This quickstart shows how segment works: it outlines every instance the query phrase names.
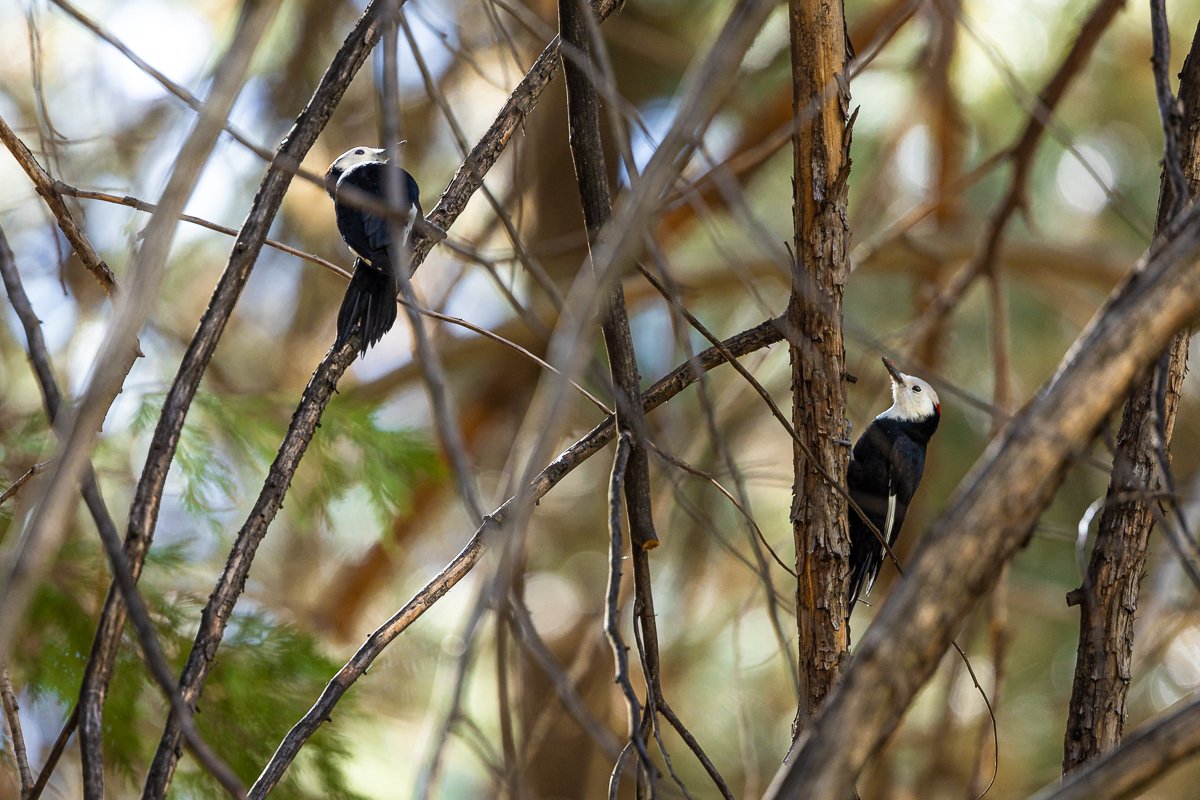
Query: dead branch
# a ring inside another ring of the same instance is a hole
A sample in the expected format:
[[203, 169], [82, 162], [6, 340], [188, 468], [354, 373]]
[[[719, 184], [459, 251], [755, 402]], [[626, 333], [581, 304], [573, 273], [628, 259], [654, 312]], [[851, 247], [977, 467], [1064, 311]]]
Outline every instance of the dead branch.
[[36, 189], [57, 221], [60, 230], [71, 245], [80, 260], [110, 297], [117, 291], [117, 282], [110, 268], [101, 258], [67, 208], [51, 177], [38, 163], [30, 151], [1, 117], [0, 119], [0, 139], [32, 181]]

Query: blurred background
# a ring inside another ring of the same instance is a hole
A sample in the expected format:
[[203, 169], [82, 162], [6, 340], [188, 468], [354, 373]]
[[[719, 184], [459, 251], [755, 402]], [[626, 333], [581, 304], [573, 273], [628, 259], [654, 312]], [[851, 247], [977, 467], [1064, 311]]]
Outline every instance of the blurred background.
[[[939, 389], [945, 414], [898, 552], [903, 560], [1005, 417], [1030, 399], [1152, 235], [1162, 141], [1151, 74], [1148, 5], [1129, 3], [1079, 70], [1030, 165], [1024, 211], [1013, 218], [998, 256], [1001, 324], [983, 280], [936, 326], [912, 324], [974, 253], [1014, 174], [1003, 154], [1027, 124], [1032, 100], [1062, 60], [1093, 4], [1076, 0], [848, 0], [846, 14], [857, 60], [850, 202], [853, 270], [844, 295], [851, 420], [858, 432], [889, 403], [881, 352]], [[346, 374], [263, 547], [200, 705], [200, 728], [246, 781], [251, 779], [357, 645], [457, 553], [473, 529], [431, 431], [429, 407], [404, 320]], [[300, 756], [279, 797], [478, 797], [499, 794], [506, 748], [526, 797], [604, 797], [612, 762], [562, 709], [550, 681], [502, 615], [486, 614], [468, 638], [476, 599], [497, 565], [487, 560], [391, 646]], [[232, 539], [253, 501], [305, 382], [331, 343], [344, 279], [310, 261], [265, 248], [188, 417], [142, 585], [178, 667]], [[740, 798], [760, 794], [786, 750], [796, 699], [740, 513], [710, 484], [652, 457], [656, 520], [664, 544], [652, 554], [666, 695]], [[743, 63], [744, 77], [685, 172], [703, 194], [670, 205], [657, 238], [687, 307], [723, 338], [783, 312], [789, 284], [780, 245], [791, 240], [791, 97], [786, 7], [779, 8]], [[156, 201], [194, 114], [89, 28], [47, 0], [0, 3], [0, 112], [54, 177], [75, 188]], [[585, 239], [567, 143], [563, 81], [557, 77], [486, 181], [508, 220], [478, 195], [416, 276], [425, 303], [544, 354], [556, 304], [585, 259]], [[1074, 470], [994, 597], [984, 598], [958, 639], [997, 706], [1000, 760], [993, 798], [1019, 797], [1057, 779], [1079, 622], [1063, 597], [1081, 582], [1075, 543], [1081, 519], [1107, 486], [1106, 451]], [[429, 209], [463, 159], [454, 127], [473, 145], [557, 26], [554, 1], [409, 0], [400, 44], [403, 156]], [[519, 547], [517, 581], [538, 632], [594, 715], [618, 734], [626, 718], [601, 625], [607, 572], [606, 491], [611, 449], [572, 473], [539, 504]], [[166, 390], [231, 249], [232, 237], [181, 222], [161, 297], [140, 342], [144, 352], [105, 422], [94, 462], [120, 528]], [[729, 369], [717, 368], [706, 383], [721, 439], [710, 436], [695, 386], [648, 417], [654, 442], [732, 486], [743, 480], [755, 520], [784, 562], [791, 563], [791, 444], [755, 393]], [[91, 521], [84, 514], [40, 595], [10, 665], [35, 771], [73, 704], [109, 577]], [[993, 771], [989, 717], [960, 660], [950, 655], [859, 785], [864, 798], [972, 798]], [[0, 152], [0, 218], [66, 390], [81, 391], [113, 308], [65, 243], [24, 172]], [[708, 49], [731, 4], [706, 0], [631, 0], [602, 27], [639, 168], [671, 122], [684, 70]], [[520, 352], [446, 323], [431, 328], [450, 375], [460, 423], [490, 508], [506, 498], [522, 455], [514, 441], [543, 370]], [[229, 121], [253, 141], [272, 150], [301, 110], [364, 3], [291, 0], [282, 4]], [[1168, 550], [1156, 535], [1140, 602], [1129, 730], [1200, 686], [1200, 607]], [[79, 12], [198, 96], [238, 14], [233, 0], [78, 0]], [[0, 329], [0, 485], [7, 486], [54, 451], [18, 321], [5, 302]], [[137, 793], [166, 713], [130, 639], [111, 687], [106, 748], [113, 797]], [[241, 224], [266, 166], [257, 156], [224, 135], [186, 211], [233, 229]], [[368, 61], [303, 166], [317, 174], [348, 147], [381, 144], [376, 84], [381, 60]], [[294, 180], [271, 237], [349, 268], [322, 187]], [[642, 375], [646, 386], [687, 357], [665, 303], [642, 279], [625, 283]], [[68, 200], [92, 241], [120, 278], [148, 216], [122, 204]], [[1187, 384], [1175, 432], [1175, 464], [1181, 487], [1197, 498], [1197, 388]], [[779, 345], [744, 360], [782, 405], [788, 401], [788, 355]], [[674, 769], [695, 798], [716, 795], [674, 732], [662, 732]], [[1200, 1], [1170, 3], [1175, 75], [1192, 42]], [[1146, 798], [1194, 798], [1200, 767], [1188, 765], [1150, 789]], [[178, 797], [216, 796], [220, 790], [185, 756], [173, 788]], [[794, 591], [787, 573], [770, 565], [781, 629], [794, 638]], [[576, 396], [563, 448], [602, 418], [593, 405]], [[45, 796], [78, 796], [74, 744]], [[21, 497], [0, 506], [0, 535], [7, 537]], [[885, 564], [873, 598], [886, 597], [896, 572]], [[17, 796], [13, 772], [0, 768], [0, 796]], [[873, 610], [859, 607], [854, 628], [861, 635]], [[613, 185], [629, 184], [613, 150]], [[728, 447], [739, 470], [732, 475], [717, 446]]]

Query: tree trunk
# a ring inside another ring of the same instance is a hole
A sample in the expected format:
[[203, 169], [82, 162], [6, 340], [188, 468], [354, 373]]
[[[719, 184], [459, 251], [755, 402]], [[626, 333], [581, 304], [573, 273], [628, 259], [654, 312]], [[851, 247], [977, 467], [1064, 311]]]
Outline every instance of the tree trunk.
[[786, 315], [792, 374], [793, 424], [799, 438], [794, 444], [794, 495], [791, 515], [796, 552], [799, 653], [801, 691], [794, 728], [798, 732], [815, 713], [834, 684], [847, 654], [848, 634], [846, 623], [849, 543], [844, 487], [849, 451], [845, 444], [844, 348], [841, 319], [843, 286], [848, 272], [849, 229], [846, 214], [846, 180], [849, 170], [848, 88], [845, 76], [849, 50], [841, 1], [791, 0], [789, 7], [793, 72], [795, 256], [791, 296]]

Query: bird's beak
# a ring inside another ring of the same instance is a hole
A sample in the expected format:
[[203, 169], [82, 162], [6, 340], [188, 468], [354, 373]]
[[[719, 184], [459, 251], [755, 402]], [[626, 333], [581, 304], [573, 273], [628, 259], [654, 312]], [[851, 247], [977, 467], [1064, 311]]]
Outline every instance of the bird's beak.
[[894, 384], [901, 385], [905, 382], [902, 374], [898, 369], [893, 361], [885, 356], [882, 359], [883, 363], [889, 374]]
[[338, 178], [341, 173], [336, 173], [331, 169], [324, 175], [324, 186], [328, 195], [332, 198], [334, 197]]

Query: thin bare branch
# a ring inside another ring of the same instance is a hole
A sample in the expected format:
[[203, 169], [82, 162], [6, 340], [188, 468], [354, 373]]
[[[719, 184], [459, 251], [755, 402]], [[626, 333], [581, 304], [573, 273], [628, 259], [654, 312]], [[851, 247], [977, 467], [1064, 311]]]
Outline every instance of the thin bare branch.
[[1038, 95], [1034, 108], [1021, 132], [1007, 151], [1012, 170], [1007, 190], [985, 225], [980, 245], [971, 261], [958, 273], [931, 304], [927, 312], [906, 331], [914, 347], [920, 347], [922, 342], [957, 306], [978, 277], [995, 272], [1004, 235], [1009, 223], [1016, 212], [1025, 208], [1028, 179], [1038, 147], [1047, 129], [1047, 122], [1076, 78], [1080, 76], [1101, 38], [1118, 12], [1124, 8], [1126, 0], [1098, 0], [1059, 66]]
[[[431, 341], [420, 313], [416, 309], [417, 302], [407, 262], [407, 248], [398, 248], [397, 277], [415, 347], [415, 353], [422, 375], [440, 446], [450, 465], [462, 500], [472, 522], [478, 524], [485, 512], [471, 458], [464, 443], [453, 398], [449, 392], [444, 367]], [[383, 112], [383, 130], [385, 142], [395, 142], [400, 140], [397, 51], [399, 5], [397, 0], [391, 0], [385, 18], [382, 80], [378, 88]], [[393, 180], [385, 187], [390, 205], [395, 208], [403, 207], [399, 173], [391, 170], [388, 174]], [[406, 242], [405, 230], [394, 220], [389, 220], [392, 242]], [[412, 52], [420, 59], [416, 43], [409, 37]], [[397, 155], [393, 151], [391, 161], [398, 165]]]
[[[516, 626], [517, 640], [550, 681], [562, 706], [566, 711], [608, 757], [614, 760], [619, 756], [623, 744], [588, 708], [578, 691], [571, 675], [567, 673], [538, 633], [528, 610], [520, 599], [510, 594], [509, 614]], [[531, 727], [535, 732], [539, 726], [535, 724]]]
[[[615, 681], [625, 699], [627, 714], [626, 738], [638, 754], [642, 768], [647, 775], [654, 776], [658, 773], [651, 759], [640, 729], [642, 709], [630, 678], [627, 647], [620, 632], [620, 606], [621, 564], [624, 559], [621, 515], [623, 483], [633, 442], [632, 436], [622, 431], [618, 437], [608, 494], [609, 516], [609, 563], [604, 620], [604, 631], [613, 654]], [[610, 780], [609, 797], [613, 796], [620, 772], [614, 771]]]
[[[150, 672], [169, 703], [182, 707], [171, 670], [144, 602], [138, 593], [122, 548], [119, 534], [101, 494], [94, 470], [89, 460], [85, 466], [81, 481], [81, 492], [98, 531], [117, 584], [130, 609], [130, 615]], [[4, 233], [0, 229], [0, 273], [11, 303], [25, 331], [31, 361], [50, 423], [57, 428], [62, 410], [62, 396], [54, 376], [54, 371], [40, 328], [40, 322], [25, 291]], [[206, 769], [234, 794], [240, 796], [243, 790], [235, 775], [200, 737], [190, 717], [186, 714], [186, 734], [188, 743]]]
[[[39, 463], [35, 463], [12, 484], [0, 494], [0, 505], [17, 495], [23, 486], [36, 475], [44, 471], [51, 462], [49, 460]], [[0, 245], [0, 247], [7, 247], [7, 245]]]
[[[288, 733], [250, 791], [250, 798], [262, 798], [275, 786], [305, 743], [330, 716], [333, 709], [353, 683], [362, 676], [383, 650], [469, 572], [483, 554], [486, 537], [498, 532], [519, 499], [514, 495], [491, 514], [470, 538], [460, 553], [401, 609], [372, 633], [356, 653], [330, 681], [314, 705]], [[709, 348], [669, 373], [642, 394], [643, 410], [648, 412], [665, 403], [695, 381], [698, 370], [708, 370], [725, 362], [726, 356], [737, 358], [779, 341], [782, 337], [772, 319], [724, 341], [721, 349]], [[540, 499], [568, 474], [615, 438], [615, 420], [609, 416], [555, 459], [532, 479], [528, 491], [533, 502]]]
[[[1063, 772], [1068, 773], [1118, 746], [1126, 722], [1138, 596], [1148, 553], [1149, 539], [1154, 522], [1166, 512], [1155, 496], [1163, 489], [1173, 490], [1167, 456], [1188, 362], [1189, 334], [1183, 333], [1175, 337], [1157, 361], [1152, 375], [1135, 388], [1126, 400], [1115, 444], [1115, 455], [1092, 554], [1080, 587], [1068, 595], [1068, 604], [1080, 604], [1080, 631], [1077, 658], [1064, 735]], [[1159, 196], [1158, 225], [1162, 231], [1174, 217], [1179, 201], [1194, 196], [1200, 174], [1200, 25], [1180, 76], [1180, 96], [1184, 109], [1180, 124], [1182, 169], [1187, 173], [1182, 197], [1165, 168]], [[1193, 548], [1183, 539], [1188, 526], [1175, 502], [1176, 517], [1160, 528], [1179, 554], [1186, 573], [1200, 586]], [[1169, 108], [1161, 108], [1165, 128], [1174, 129]], [[1164, 68], [1155, 63], [1156, 73]]]
[[38, 163], [30, 151], [2, 118], [0, 118], [0, 140], [33, 182], [36, 190], [54, 216], [63, 235], [71, 245], [80, 260], [110, 297], [117, 291], [117, 282], [111, 270], [88, 240], [81, 226], [77, 223], [54, 185], [54, 180]]
[[0, 663], [0, 694], [12, 748], [12, 754], [17, 766], [21, 789], [21, 796], [26, 797], [32, 791], [33, 777], [30, 769], [19, 712], [19, 705], [8, 672], [6, 664]]
[[[380, 36], [375, 21], [376, 5], [367, 8], [342, 47], [338, 51], [309, 102], [281, 144], [242, 227], [228, 263], [167, 394], [131, 507], [127, 524], [125, 547], [135, 580], [140, 573], [152, 539], [169, 466], [175, 452], [189, 405], [261, 250], [262, 244], [294, 174], [285, 165], [299, 164], [327, 122], [343, 93]], [[83, 694], [95, 693], [104, 696], [117, 651], [126, 612], [120, 594], [113, 585], [109, 591], [85, 671]], [[78, 715], [71, 715], [63, 731], [67, 734]]]
[[1165, 5], [1165, 0], [1150, 0], [1150, 10], [1153, 51], [1151, 60], [1156, 96], [1164, 138], [1163, 168], [1169, 192], [1164, 192], [1167, 208], [1165, 225], [1183, 208], [1191, 194], [1182, 164], [1180, 140], [1183, 124], [1182, 105], [1171, 91], [1169, 74], [1171, 57], [1170, 37]]

